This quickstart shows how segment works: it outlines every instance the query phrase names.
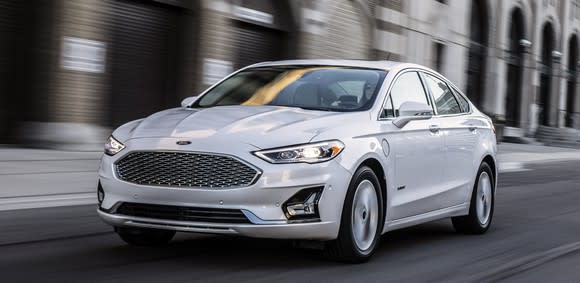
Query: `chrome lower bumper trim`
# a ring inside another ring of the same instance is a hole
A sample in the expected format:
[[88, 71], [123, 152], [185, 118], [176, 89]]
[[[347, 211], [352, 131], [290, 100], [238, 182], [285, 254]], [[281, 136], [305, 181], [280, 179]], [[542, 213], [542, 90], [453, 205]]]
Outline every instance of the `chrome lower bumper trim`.
[[100, 218], [106, 223], [115, 227], [136, 227], [179, 231], [186, 232], [215, 234], [238, 235], [261, 238], [294, 239], [308, 239], [331, 240], [336, 238], [336, 222], [330, 222], [300, 223], [295, 223], [263, 221], [261, 224], [234, 224], [191, 222], [175, 221], [137, 217], [113, 214], [97, 209]]
[[248, 210], [242, 209], [242, 213], [248, 218], [248, 220], [254, 224], [261, 225], [272, 225], [287, 224], [287, 220], [263, 220], [258, 217], [254, 214]]

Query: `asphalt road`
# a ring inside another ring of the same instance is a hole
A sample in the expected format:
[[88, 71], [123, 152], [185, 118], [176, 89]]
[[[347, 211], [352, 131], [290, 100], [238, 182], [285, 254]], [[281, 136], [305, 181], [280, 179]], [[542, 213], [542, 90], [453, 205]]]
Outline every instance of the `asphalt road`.
[[562, 162], [530, 165], [527, 171], [501, 174], [493, 225], [486, 235], [478, 236], [456, 235], [448, 219], [390, 233], [382, 237], [382, 244], [372, 260], [366, 264], [354, 265], [338, 263], [326, 260], [315, 251], [293, 248], [290, 242], [190, 234], [180, 234], [169, 246], [149, 248], [127, 246], [105, 225], [97, 218], [94, 206], [82, 206], [6, 211], [0, 212], [0, 282], [190, 282], [194, 281], [213, 282], [383, 282], [387, 281], [428, 282], [504, 281], [511, 282], [580, 282], [580, 162]]

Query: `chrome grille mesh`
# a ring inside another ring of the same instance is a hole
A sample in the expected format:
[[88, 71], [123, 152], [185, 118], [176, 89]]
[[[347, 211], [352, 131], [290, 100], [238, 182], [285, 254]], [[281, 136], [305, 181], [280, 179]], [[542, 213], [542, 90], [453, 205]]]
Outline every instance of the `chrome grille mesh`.
[[182, 152], [160, 152], [139, 151], [132, 152], [121, 158], [116, 164], [117, 177], [122, 180], [133, 183], [144, 185], [182, 187], [199, 187], [222, 188], [249, 186], [256, 180], [259, 175], [259, 171], [232, 157], [228, 156], [202, 153]]

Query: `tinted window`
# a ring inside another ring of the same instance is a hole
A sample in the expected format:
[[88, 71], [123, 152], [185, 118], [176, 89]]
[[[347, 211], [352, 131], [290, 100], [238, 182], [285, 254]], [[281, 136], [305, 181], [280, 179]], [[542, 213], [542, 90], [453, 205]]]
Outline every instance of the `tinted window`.
[[460, 107], [453, 93], [450, 89], [446, 83], [439, 79], [430, 75], [426, 74], [425, 76], [425, 80], [428, 86], [432, 93], [437, 110], [439, 115], [457, 114], [462, 112]]
[[397, 79], [392, 88], [390, 93], [395, 114], [398, 115], [398, 111], [402, 103], [409, 101], [414, 102], [418, 102], [428, 104], [427, 98], [423, 87], [421, 81], [417, 72], [408, 72], [403, 74]]
[[208, 107], [234, 105], [252, 106], [257, 105], [267, 105], [297, 107], [316, 110], [339, 111], [357, 111], [369, 109], [373, 104], [386, 73], [382, 70], [325, 66], [274, 66], [254, 68], [245, 70], [224, 81], [212, 89], [196, 102], [192, 107]]

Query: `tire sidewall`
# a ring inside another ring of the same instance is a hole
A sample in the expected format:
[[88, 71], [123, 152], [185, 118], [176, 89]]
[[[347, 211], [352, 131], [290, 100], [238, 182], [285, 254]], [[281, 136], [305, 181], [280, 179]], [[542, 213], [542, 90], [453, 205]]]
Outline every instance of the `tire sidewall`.
[[[474, 218], [475, 222], [484, 233], [491, 225], [493, 219], [495, 204], [495, 177], [491, 168], [486, 162], [483, 162], [478, 169], [477, 174], [473, 188], [470, 206], [470, 213]], [[487, 223], [484, 224], [480, 223], [479, 219], [477, 216], [477, 207], [476, 201], [477, 195], [477, 191], [480, 177], [483, 172], [487, 173], [490, 179], [492, 192], [491, 195], [491, 203], [490, 214]]]
[[[341, 220], [341, 230], [340, 235], [346, 237], [352, 248], [352, 251], [356, 257], [363, 258], [369, 258], [374, 252], [380, 238], [383, 226], [384, 218], [384, 204], [379, 179], [370, 167], [363, 166], [356, 171], [350, 183], [344, 205]], [[354, 201], [354, 197], [359, 184], [365, 180], [368, 180], [373, 184], [377, 198], [379, 210], [377, 229], [372, 245], [368, 249], [363, 251], [358, 247], [354, 238], [354, 232], [352, 229], [352, 217]]]

